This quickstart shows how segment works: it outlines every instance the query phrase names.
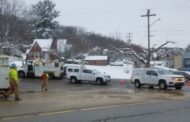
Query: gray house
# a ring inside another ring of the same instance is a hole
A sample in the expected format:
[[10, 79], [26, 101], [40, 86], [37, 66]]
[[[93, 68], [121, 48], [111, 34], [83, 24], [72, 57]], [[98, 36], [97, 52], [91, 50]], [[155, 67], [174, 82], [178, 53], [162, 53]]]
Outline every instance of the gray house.
[[178, 69], [190, 67], [190, 53], [185, 53], [182, 55], [174, 56], [173, 62], [174, 66], [174, 68]]

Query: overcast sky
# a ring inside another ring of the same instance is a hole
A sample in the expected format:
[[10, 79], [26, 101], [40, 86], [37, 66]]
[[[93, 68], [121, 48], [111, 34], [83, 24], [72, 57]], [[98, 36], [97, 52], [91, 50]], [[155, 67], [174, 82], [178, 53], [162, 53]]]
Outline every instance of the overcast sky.
[[[143, 45], [145, 47], [147, 47], [147, 18], [140, 16], [147, 13], [147, 9], [150, 9], [152, 14], [156, 14], [156, 16], [150, 18], [150, 23], [152, 23], [151, 28], [150, 27], [152, 37], [151, 38], [151, 46], [156, 45], [158, 46], [163, 43], [167, 41], [172, 41], [176, 42], [167, 46], [178, 47], [186, 47], [190, 42], [190, 0], [52, 0], [56, 5], [56, 10], [60, 11], [60, 17], [57, 19], [61, 25], [65, 25], [78, 26], [83, 27], [89, 31], [91, 31], [105, 35], [117, 37], [122, 39], [127, 40], [128, 33], [132, 33], [132, 43]], [[35, 4], [39, 0], [24, 0], [27, 5]], [[160, 17], [160, 21], [156, 21], [159, 19]]]

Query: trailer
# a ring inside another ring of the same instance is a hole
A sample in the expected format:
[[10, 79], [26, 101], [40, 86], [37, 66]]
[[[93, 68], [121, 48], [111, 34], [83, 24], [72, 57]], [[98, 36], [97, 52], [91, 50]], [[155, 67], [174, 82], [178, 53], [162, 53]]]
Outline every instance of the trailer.
[[41, 77], [41, 76], [43, 73], [44, 72], [48, 73], [50, 78], [62, 78], [63, 76], [64, 70], [63, 65], [64, 67], [64, 63], [62, 62], [54, 61], [56, 62], [46, 62], [31, 60], [27, 60], [22, 67], [21, 67], [17, 69], [19, 77], [21, 78], [28, 77]]
[[5, 93], [7, 90], [8, 92], [9, 87], [9, 83], [8, 76], [9, 68], [8, 61], [9, 57], [5, 55], [0, 55], [0, 93], [1, 95]]

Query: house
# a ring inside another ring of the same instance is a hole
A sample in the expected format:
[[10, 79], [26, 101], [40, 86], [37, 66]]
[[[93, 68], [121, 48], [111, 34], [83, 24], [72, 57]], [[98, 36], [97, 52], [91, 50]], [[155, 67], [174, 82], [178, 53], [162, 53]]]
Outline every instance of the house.
[[7, 46], [1, 47], [1, 51], [0, 49], [1, 54], [3, 54], [11, 56], [16, 56], [21, 57], [22, 53], [21, 52], [18, 48], [19, 47], [17, 47], [11, 45]]
[[108, 63], [108, 57], [106, 56], [88, 56], [86, 57], [85, 57], [84, 61], [88, 62], [89, 65], [107, 65]]
[[58, 39], [55, 38], [51, 39], [35, 39], [32, 44], [30, 49], [27, 50], [26, 55], [26, 59], [29, 60], [42, 59], [44, 61], [49, 61], [57, 59], [60, 59], [61, 58], [59, 54], [60, 52], [64, 52], [67, 44], [66, 45], [67, 41], [66, 39]]
[[173, 60], [174, 68], [178, 69], [190, 67], [190, 53], [183, 53], [185, 54], [181, 55], [174, 56]]

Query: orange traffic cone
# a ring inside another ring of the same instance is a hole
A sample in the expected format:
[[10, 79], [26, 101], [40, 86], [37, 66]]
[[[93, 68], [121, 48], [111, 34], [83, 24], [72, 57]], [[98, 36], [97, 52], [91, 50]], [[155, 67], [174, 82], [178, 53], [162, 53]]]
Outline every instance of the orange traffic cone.
[[120, 85], [124, 85], [125, 83], [125, 81], [123, 80], [118, 81], [120, 82]]

